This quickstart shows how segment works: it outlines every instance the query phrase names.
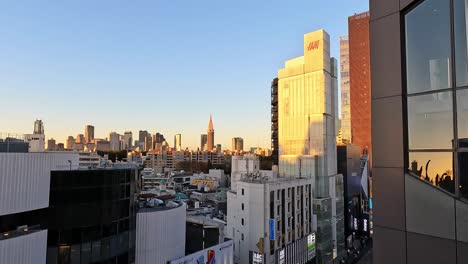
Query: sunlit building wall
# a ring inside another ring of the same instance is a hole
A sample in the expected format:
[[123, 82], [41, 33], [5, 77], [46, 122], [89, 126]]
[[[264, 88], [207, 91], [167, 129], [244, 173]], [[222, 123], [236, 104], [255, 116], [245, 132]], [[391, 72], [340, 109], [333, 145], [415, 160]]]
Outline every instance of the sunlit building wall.
[[363, 13], [354, 15], [348, 18], [349, 39], [349, 74], [350, 96], [352, 143], [360, 147], [361, 150], [371, 154], [372, 147], [371, 142], [371, 84], [370, 61], [369, 23], [370, 17], [369, 12]]
[[349, 40], [348, 36], [340, 36], [340, 67], [341, 99], [341, 130], [340, 143], [351, 143], [352, 136], [351, 135], [351, 108], [350, 101], [351, 103], [350, 94], [350, 81], [349, 48]]
[[336, 174], [336, 137], [335, 124], [337, 116], [337, 93], [336, 60], [334, 64], [335, 68], [331, 70], [329, 35], [323, 29], [304, 35], [304, 56], [286, 61], [285, 67], [278, 72], [279, 79], [278, 83], [279, 129], [279, 177], [299, 176], [306, 177], [327, 176]]
[[342, 219], [337, 219], [337, 202], [341, 195], [341, 187], [337, 189], [337, 183], [342, 185], [342, 181], [337, 181], [337, 175], [336, 130], [338, 118], [338, 96], [337, 63], [336, 59], [330, 57], [330, 37], [323, 29], [304, 35], [304, 56], [298, 57], [285, 62], [285, 67], [278, 72], [279, 166], [279, 178], [308, 178], [313, 182], [313, 212], [317, 220], [317, 256], [316, 263], [331, 263], [335, 257], [345, 252], [338, 252], [337, 233], [337, 226], [342, 226]]

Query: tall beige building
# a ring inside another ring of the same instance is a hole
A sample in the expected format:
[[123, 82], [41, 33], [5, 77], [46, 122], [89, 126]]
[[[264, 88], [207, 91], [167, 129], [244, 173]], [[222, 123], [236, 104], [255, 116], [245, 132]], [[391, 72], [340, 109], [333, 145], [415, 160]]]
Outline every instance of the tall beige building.
[[278, 86], [279, 122], [279, 167], [280, 177], [298, 176], [307, 177], [336, 175], [336, 133], [335, 129], [338, 111], [337, 96], [336, 59], [330, 57], [330, 51], [329, 35], [323, 30], [319, 30], [304, 35], [304, 56], [298, 57], [285, 62], [285, 67], [278, 72], [279, 81]]
[[341, 79], [340, 77], [341, 85], [341, 134], [340, 143], [351, 143], [351, 120], [350, 89], [350, 76], [349, 53], [349, 41], [348, 36], [340, 36], [340, 69]]
[[330, 36], [323, 30], [318, 30], [304, 35], [304, 55], [285, 62], [285, 67], [278, 72], [279, 168], [279, 177], [293, 179], [302, 178], [311, 179], [313, 183], [312, 199], [313, 209], [306, 212], [315, 215], [319, 228], [315, 230], [317, 239], [317, 256], [316, 263], [323, 264], [331, 263], [335, 259], [343, 255], [345, 251], [342, 245], [344, 240], [342, 176], [337, 174], [336, 126], [338, 119], [338, 95], [337, 64], [336, 59], [330, 57]]

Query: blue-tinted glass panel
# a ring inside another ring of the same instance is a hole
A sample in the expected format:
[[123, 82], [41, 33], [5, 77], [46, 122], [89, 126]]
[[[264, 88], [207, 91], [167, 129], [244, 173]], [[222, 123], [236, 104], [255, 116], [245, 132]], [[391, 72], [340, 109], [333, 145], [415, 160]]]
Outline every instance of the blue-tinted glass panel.
[[451, 53], [450, 30], [450, 10], [449, 5], [450, 1], [444, 0], [426, 0], [419, 5], [405, 16], [406, 43], [407, 91], [409, 94], [414, 93], [447, 88], [451, 88], [451, 76], [450, 57]]
[[467, 43], [468, 37], [467, 27], [468, 23], [468, 0], [454, 0], [454, 17], [455, 39], [455, 48], [456, 55], [455, 59], [456, 63], [456, 82], [457, 86], [464, 86], [468, 85], [468, 47]]
[[424, 180], [449, 192], [454, 193], [455, 185], [453, 175], [453, 152], [409, 152], [409, 172], [414, 175], [420, 177], [420, 179]]
[[411, 150], [422, 149], [452, 149], [453, 133], [453, 115], [452, 92], [444, 92], [425, 95], [413, 96], [408, 98], [408, 126], [409, 148]]

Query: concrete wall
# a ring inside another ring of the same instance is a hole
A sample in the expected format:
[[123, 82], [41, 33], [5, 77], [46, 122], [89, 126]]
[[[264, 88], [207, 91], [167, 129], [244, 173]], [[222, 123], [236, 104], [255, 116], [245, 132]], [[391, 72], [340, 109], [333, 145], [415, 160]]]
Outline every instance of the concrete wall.
[[176, 208], [164, 210], [157, 210], [137, 213], [136, 234], [136, 264], [165, 264], [169, 261], [177, 259], [185, 256], [185, 243], [186, 221], [186, 206], [180, 206]]
[[51, 170], [65, 170], [70, 168], [69, 159], [72, 163], [72, 168], [78, 167], [78, 154], [68, 153], [0, 153], [0, 216], [10, 214], [45, 208], [49, 206], [50, 174]]
[[47, 234], [47, 230], [43, 230], [29, 234], [4, 240], [0, 240], [0, 263], [10, 263], [33, 264], [46, 264]]

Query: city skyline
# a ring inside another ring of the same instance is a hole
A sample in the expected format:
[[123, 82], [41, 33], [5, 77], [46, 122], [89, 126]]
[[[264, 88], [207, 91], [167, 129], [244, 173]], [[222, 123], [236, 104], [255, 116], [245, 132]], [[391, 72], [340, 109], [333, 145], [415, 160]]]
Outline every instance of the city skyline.
[[[339, 10], [327, 4], [302, 1], [286, 6], [273, 2], [266, 4], [249, 2], [221, 3], [210, 1], [186, 4], [145, 2], [120, 7], [105, 1], [97, 3], [92, 2], [41, 4], [31, 3], [26, 12], [21, 4], [13, 3], [1, 6], [0, 20], [4, 26], [1, 30], [9, 41], [0, 44], [0, 56], [5, 59], [0, 62], [0, 92], [10, 97], [0, 108], [4, 112], [15, 108], [15, 119], [7, 115], [0, 116], [0, 133], [31, 133], [31, 122], [36, 119], [44, 120], [47, 137], [62, 142], [70, 135], [83, 134], [85, 125], [90, 124], [96, 127], [95, 137], [102, 138], [110, 132], [147, 130], [153, 133], [160, 132], [171, 137], [179, 133], [183, 134], [185, 147], [194, 148], [199, 146], [200, 134], [206, 133], [207, 116], [212, 112], [216, 128], [216, 143], [221, 143], [224, 148], [230, 146], [232, 137], [243, 136], [246, 145], [270, 148], [270, 84], [282, 62], [295, 56], [302, 48], [302, 43], [295, 37], [319, 28], [331, 19], [336, 22], [327, 27], [331, 37], [332, 56], [339, 57], [339, 36], [347, 33], [347, 15], [369, 9], [366, 1], [343, 1]], [[281, 14], [281, 18], [273, 19], [272, 14]], [[237, 13], [242, 9], [242, 20]]]

